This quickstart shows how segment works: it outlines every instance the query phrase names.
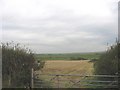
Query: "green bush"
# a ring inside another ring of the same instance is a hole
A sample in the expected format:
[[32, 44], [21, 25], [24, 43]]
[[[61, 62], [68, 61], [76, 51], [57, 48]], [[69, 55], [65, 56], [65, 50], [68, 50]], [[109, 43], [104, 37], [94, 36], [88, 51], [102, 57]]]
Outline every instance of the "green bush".
[[100, 59], [98, 59], [95, 63], [95, 74], [99, 74], [112, 75], [116, 75], [114, 74], [118, 73], [118, 58], [119, 60], [118, 55], [118, 51], [120, 50], [119, 46], [120, 44], [116, 43], [118, 44], [111, 46], [109, 50], [108, 50], [104, 53], [102, 54], [104, 55], [101, 55]]
[[[97, 60], [94, 65], [95, 70], [95, 74], [100, 75], [118, 75], [119, 69], [118, 68], [120, 67], [118, 67], [120, 56], [119, 51], [120, 53], [120, 43], [116, 43], [116, 44], [110, 47], [106, 52], [101, 55], [100, 59]], [[100, 77], [96, 79], [103, 80], [113, 80], [116, 78], [103, 78]]]
[[[31, 51], [30, 49], [24, 47], [23, 49], [19, 44], [9, 43], [2, 43], [2, 72], [3, 84], [3, 88], [6, 87], [4, 88], [9, 87], [23, 87], [29, 84], [30, 84], [31, 80], [31, 69], [34, 68], [35, 68], [35, 63], [36, 65], [35, 61], [36, 61], [34, 57], [34, 55]], [[42, 68], [41, 66], [39, 69]]]

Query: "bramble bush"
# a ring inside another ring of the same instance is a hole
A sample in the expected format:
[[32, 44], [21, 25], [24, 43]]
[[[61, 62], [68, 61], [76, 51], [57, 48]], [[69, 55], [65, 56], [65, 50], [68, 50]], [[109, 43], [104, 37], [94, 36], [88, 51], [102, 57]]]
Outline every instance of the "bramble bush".
[[[3, 88], [10, 87], [23, 87], [28, 85], [29, 84], [30, 86], [31, 78], [31, 70], [32, 68], [36, 68], [36, 63], [34, 62], [36, 61], [34, 55], [30, 49], [24, 47], [23, 49], [19, 44], [16, 44], [12, 42], [13, 43], [2, 43], [1, 48], [2, 46], [2, 76]], [[43, 65], [45, 63], [41, 63], [42, 67], [40, 66], [39, 68], [37, 67], [39, 69], [40, 69], [44, 66]]]
[[[95, 62], [94, 66], [95, 70], [95, 74], [102, 75], [114, 75], [118, 74], [119, 69], [118, 68], [119, 61], [120, 57], [119, 50], [120, 52], [120, 43], [116, 42], [116, 44], [110, 47], [106, 52], [102, 54], [100, 58]], [[99, 78], [100, 80], [102, 80], [100, 79], [105, 80], [105, 78]], [[109, 80], [111, 80], [110, 78]]]

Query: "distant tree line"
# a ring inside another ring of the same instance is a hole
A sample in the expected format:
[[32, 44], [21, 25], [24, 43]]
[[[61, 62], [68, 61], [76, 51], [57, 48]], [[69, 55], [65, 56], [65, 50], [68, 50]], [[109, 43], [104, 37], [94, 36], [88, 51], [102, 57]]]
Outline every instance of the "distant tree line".
[[78, 57], [72, 57], [69, 59], [74, 60], [88, 60], [86, 58]]

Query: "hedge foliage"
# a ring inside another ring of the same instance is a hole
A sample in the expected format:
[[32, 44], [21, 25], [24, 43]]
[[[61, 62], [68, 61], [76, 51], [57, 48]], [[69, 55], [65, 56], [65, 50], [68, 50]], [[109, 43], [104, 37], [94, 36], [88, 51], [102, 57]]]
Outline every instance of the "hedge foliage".
[[[14, 44], [13, 42], [11, 43], [2, 43], [2, 72], [3, 84], [3, 88], [6, 87], [23, 87], [29, 84], [30, 86], [31, 78], [31, 69], [36, 67], [35, 64], [36, 66], [34, 55], [30, 49], [24, 47], [23, 49], [19, 44]], [[41, 66], [39, 69], [42, 68]]]
[[102, 54], [100, 58], [95, 62], [94, 66], [95, 70], [95, 74], [102, 75], [100, 74], [105, 75], [114, 75], [118, 74], [119, 69], [118, 64], [119, 66], [120, 55], [119, 51], [120, 53], [120, 43], [117, 42], [117, 43], [109, 48], [106, 52]]

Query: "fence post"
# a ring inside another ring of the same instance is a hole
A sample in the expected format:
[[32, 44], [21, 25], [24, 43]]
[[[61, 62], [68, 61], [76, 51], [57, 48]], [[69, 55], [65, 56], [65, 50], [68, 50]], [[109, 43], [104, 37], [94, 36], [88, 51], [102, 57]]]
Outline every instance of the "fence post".
[[34, 77], [33, 74], [34, 72], [33, 67], [31, 70], [31, 88], [34, 88], [34, 79], [33, 81]]
[[60, 88], [59, 83], [60, 85], [59, 80], [60, 82], [59, 78], [59, 75], [57, 75], [58, 87], [59, 88]]

